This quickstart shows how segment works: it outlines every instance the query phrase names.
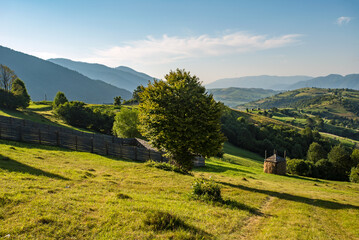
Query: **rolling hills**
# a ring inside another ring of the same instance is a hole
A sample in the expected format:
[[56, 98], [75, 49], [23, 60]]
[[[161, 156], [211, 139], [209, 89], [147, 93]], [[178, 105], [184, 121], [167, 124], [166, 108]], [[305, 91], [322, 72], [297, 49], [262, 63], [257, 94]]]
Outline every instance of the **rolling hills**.
[[239, 105], [267, 97], [275, 95], [276, 94], [280, 92], [278, 91], [270, 90], [258, 88], [239, 88], [231, 87], [229, 88], [220, 88], [208, 89], [207, 91], [212, 94], [213, 94], [214, 100], [223, 102], [226, 105], [230, 107], [235, 107]]
[[251, 76], [236, 78], [232, 78], [220, 79], [205, 85], [207, 89], [216, 88], [227, 88], [231, 87], [248, 88], [258, 88], [278, 90], [282, 90], [286, 89], [291, 85], [298, 82], [307, 80], [312, 79], [312, 77], [306, 76], [273, 76], [264, 75], [260, 76]]
[[269, 97], [245, 104], [240, 106], [241, 109], [248, 108], [257, 108], [268, 109], [276, 107], [277, 108], [291, 108], [310, 109], [323, 112], [324, 113], [335, 115], [343, 117], [355, 118], [359, 118], [359, 112], [356, 106], [359, 106], [359, 91], [348, 89], [335, 89], [313, 88], [304, 88], [285, 92]]
[[125, 89], [131, 92], [139, 85], [147, 85], [148, 81], [154, 80], [153, 78], [146, 74], [138, 72], [130, 68], [122, 66], [115, 68], [111, 68], [104, 65], [93, 63], [79, 62], [61, 58], [57, 58], [53, 59], [48, 59], [48, 61], [55, 63], [59, 65], [78, 72], [92, 79], [100, 80], [117, 87]]
[[115, 96], [120, 96], [125, 99], [131, 98], [132, 94], [128, 91], [98, 80], [91, 79], [77, 72], [48, 61], [4, 47], [0, 46], [0, 64], [6, 65], [15, 71], [16, 75], [24, 81], [32, 100], [37, 101], [45, 99], [45, 95], [48, 100], [53, 99], [57, 92], [60, 91], [64, 92], [69, 100], [77, 100], [89, 103], [112, 103]]

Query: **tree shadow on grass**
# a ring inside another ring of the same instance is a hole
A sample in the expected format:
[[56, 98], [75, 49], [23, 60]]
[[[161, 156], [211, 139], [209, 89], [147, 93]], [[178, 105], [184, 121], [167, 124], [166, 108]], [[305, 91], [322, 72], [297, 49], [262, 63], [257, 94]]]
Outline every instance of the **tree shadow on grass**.
[[302, 180], [311, 181], [319, 183], [323, 183], [325, 182], [319, 179], [312, 179], [308, 178], [295, 175], [285, 175], [286, 177], [298, 179]]
[[192, 235], [190, 237], [185, 239], [211, 239], [212, 235], [208, 233], [201, 229], [195, 227], [187, 223], [180, 218], [167, 212], [165, 212], [156, 210], [148, 212], [146, 218], [142, 220], [144, 224], [156, 232], [169, 231], [175, 232], [179, 230], [184, 230]]
[[2, 169], [11, 172], [27, 173], [32, 175], [41, 176], [45, 176], [51, 178], [62, 180], [69, 180], [69, 179], [56, 174], [50, 173], [30, 166], [19, 162], [17, 161], [4, 156], [0, 155], [0, 169]]
[[252, 207], [249, 206], [234, 200], [228, 199], [224, 200], [223, 200], [219, 203], [221, 204], [228, 207], [232, 209], [235, 209], [247, 211], [252, 214], [259, 216], [263, 216], [264, 215], [259, 209]]
[[264, 194], [281, 199], [303, 203], [314, 206], [329, 209], [354, 209], [359, 210], [359, 206], [357, 206], [349, 204], [344, 204], [326, 200], [311, 198], [284, 193], [268, 190], [259, 189], [251, 187], [241, 185], [237, 185], [225, 182], [217, 181], [217, 183], [243, 190], [247, 191], [260, 193]]
[[212, 172], [219, 173], [229, 171], [240, 172], [249, 174], [253, 174], [253, 172], [240, 169], [236, 168], [234, 168], [226, 166], [217, 165], [209, 163], [208, 164], [207, 162], [205, 167], [197, 167], [192, 170], [194, 172]]

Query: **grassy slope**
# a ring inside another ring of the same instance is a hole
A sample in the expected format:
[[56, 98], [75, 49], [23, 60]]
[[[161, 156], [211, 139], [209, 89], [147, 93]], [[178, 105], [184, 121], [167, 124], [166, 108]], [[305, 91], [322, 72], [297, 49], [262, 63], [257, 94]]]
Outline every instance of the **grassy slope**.
[[[148, 167], [143, 164], [119, 159], [49, 147], [4, 141], [0, 141], [0, 229], [0, 238], [10, 234], [11, 239], [155, 239], [193, 239], [197, 237], [225, 239], [359, 239], [359, 184], [328, 181], [292, 176], [279, 176], [263, 173], [261, 158], [253, 154], [226, 144], [224, 159], [209, 159], [205, 168], [194, 169], [194, 176], [183, 175]], [[216, 205], [188, 199], [188, 194], [194, 177], [209, 177], [221, 184], [224, 198], [233, 200], [231, 205]], [[189, 226], [183, 230], [155, 232], [142, 224], [147, 212], [158, 210], [169, 212], [180, 218]], [[127, 199], [118, 198], [120, 193], [131, 197]]]
[[[39, 123], [51, 125], [64, 127], [76, 130], [87, 132], [91, 132], [91, 130], [74, 127], [65, 123], [64, 121], [54, 116], [52, 109], [52, 102], [40, 102], [36, 103], [32, 102], [28, 108], [24, 109], [12, 110], [0, 109], [0, 116], [5, 116], [17, 118], [24, 119], [32, 121]], [[87, 105], [94, 109], [107, 110], [116, 111], [120, 111], [117, 109], [115, 109], [113, 105], [89, 104]], [[127, 108], [132, 108], [135, 106], [121, 106]]]

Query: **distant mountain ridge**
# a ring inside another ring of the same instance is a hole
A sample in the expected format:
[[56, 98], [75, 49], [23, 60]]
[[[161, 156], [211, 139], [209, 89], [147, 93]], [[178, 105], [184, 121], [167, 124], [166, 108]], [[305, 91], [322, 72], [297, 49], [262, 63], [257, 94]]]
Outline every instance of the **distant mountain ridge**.
[[313, 79], [309, 76], [274, 76], [262, 75], [260, 76], [249, 76], [236, 78], [232, 78], [220, 79], [211, 83], [205, 85], [207, 89], [214, 88], [227, 88], [231, 87], [246, 88], [259, 88], [277, 90], [286, 90], [289, 86], [298, 82]]
[[344, 76], [336, 74], [331, 74], [331, 75], [314, 78], [309, 80], [303, 81], [298, 82], [289, 86], [288, 89], [292, 90], [307, 87], [328, 88], [345, 88], [359, 90], [359, 74], [352, 74]]
[[120, 88], [122, 88], [132, 92], [137, 86], [142, 85], [147, 85], [148, 81], [153, 80], [153, 77], [143, 73], [138, 72], [128, 67], [121, 66], [116, 68], [112, 68], [101, 64], [73, 61], [69, 59], [59, 58], [47, 59], [52, 62], [67, 68], [78, 72], [92, 79], [100, 80]]
[[14, 70], [17, 76], [25, 82], [28, 91], [33, 101], [37, 101], [44, 100], [46, 94], [48, 100], [52, 100], [58, 91], [63, 91], [69, 100], [79, 100], [88, 103], [112, 103], [115, 96], [120, 96], [125, 99], [131, 98], [131, 92], [111, 85], [102, 81], [91, 79], [77, 72], [48, 61], [23, 53], [1, 46], [0, 47], [0, 64], [5, 65]]

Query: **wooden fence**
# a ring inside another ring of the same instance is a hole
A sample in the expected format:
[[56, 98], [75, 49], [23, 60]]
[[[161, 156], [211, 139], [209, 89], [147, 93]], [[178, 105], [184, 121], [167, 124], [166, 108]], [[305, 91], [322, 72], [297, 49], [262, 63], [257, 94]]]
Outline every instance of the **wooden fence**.
[[[78, 151], [89, 152], [104, 155], [110, 155], [138, 161], [146, 161], [150, 159], [160, 162], [165, 161], [167, 163], [168, 159], [164, 157], [162, 153], [154, 149], [146, 142], [140, 139], [134, 138], [119, 138], [109, 135], [87, 133], [66, 128], [42, 124], [26, 120], [9, 117], [0, 116], [0, 139], [19, 141], [47, 145], [57, 146]], [[195, 166], [204, 166], [205, 162], [203, 158], [197, 158], [193, 161]]]

